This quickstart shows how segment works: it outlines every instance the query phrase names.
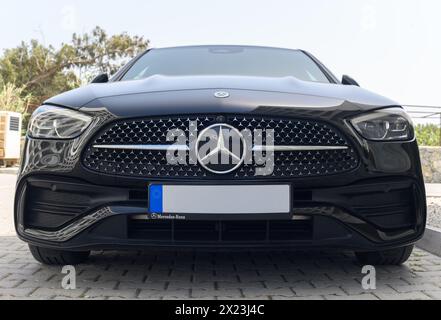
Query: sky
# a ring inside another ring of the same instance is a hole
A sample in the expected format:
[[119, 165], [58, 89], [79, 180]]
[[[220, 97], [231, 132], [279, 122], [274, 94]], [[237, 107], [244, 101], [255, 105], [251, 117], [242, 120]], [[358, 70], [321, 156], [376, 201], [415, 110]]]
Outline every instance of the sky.
[[140, 35], [150, 40], [153, 47], [202, 44], [240, 44], [274, 46], [306, 50], [312, 53], [340, 78], [344, 73], [354, 78], [365, 88], [393, 99], [402, 104], [433, 105], [441, 107], [441, 1], [437, 0], [283, 0], [262, 1], [258, 0], [174, 0], [105, 0], [38, 0], [4, 0], [0, 6], [0, 51], [19, 45], [23, 41], [37, 39], [46, 44], [56, 46], [71, 39], [72, 33], [86, 33], [98, 25], [111, 34], [126, 32], [132, 35]]

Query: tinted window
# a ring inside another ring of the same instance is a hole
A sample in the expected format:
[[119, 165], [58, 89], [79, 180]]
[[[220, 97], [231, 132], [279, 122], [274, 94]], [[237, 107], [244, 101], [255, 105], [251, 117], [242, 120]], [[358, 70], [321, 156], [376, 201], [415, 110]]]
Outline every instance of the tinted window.
[[161, 49], [152, 50], [139, 59], [124, 76], [122, 80], [132, 80], [143, 79], [155, 75], [175, 76], [198, 75], [225, 75], [248, 76], [279, 77], [293, 76], [301, 80], [319, 82], [330, 82], [313, 60], [300, 51], [284, 49], [249, 47], [231, 47], [215, 46], [213, 47], [192, 47]]

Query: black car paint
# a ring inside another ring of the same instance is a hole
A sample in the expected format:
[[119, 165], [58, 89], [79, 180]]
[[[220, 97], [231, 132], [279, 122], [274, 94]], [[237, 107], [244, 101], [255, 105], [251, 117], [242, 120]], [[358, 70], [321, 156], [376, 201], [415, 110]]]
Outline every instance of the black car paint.
[[[368, 106], [372, 107], [397, 105], [396, 102], [358, 87], [331, 83], [322, 83], [302, 81], [293, 77], [279, 78], [274, 78], [239, 76], [191, 76], [179, 77], [156, 75], [146, 79], [115, 82], [111, 82], [103, 84], [93, 84], [67, 92], [49, 99], [44, 103], [79, 109], [83, 107], [99, 107], [101, 99], [123, 97], [136, 100], [138, 94], [149, 94], [209, 90], [235, 90], [248, 92], [248, 96], [244, 95], [236, 102], [232, 96], [230, 100], [220, 100], [235, 103], [254, 102], [259, 99], [253, 99], [254, 95], [269, 93], [276, 94], [275, 99], [272, 103], [266, 99], [257, 105], [273, 104], [280, 107], [280, 99], [284, 100], [283, 105], [294, 105], [302, 97], [308, 99], [300, 105], [314, 106], [316, 102], [320, 106], [336, 106], [345, 101], [367, 106], [365, 110], [369, 110]], [[193, 102], [200, 103], [199, 98], [195, 97]], [[214, 102], [215, 97], [211, 96]]]
[[[384, 244], [384, 246], [395, 246], [414, 242], [422, 236], [421, 226], [425, 223], [425, 196], [418, 148], [415, 140], [407, 142], [376, 142], [366, 141], [358, 135], [349, 123], [349, 119], [363, 113], [387, 107], [398, 106], [398, 103], [355, 86], [350, 86], [333, 83], [328, 84], [307, 82], [288, 77], [283, 79], [248, 77], [209, 76], [167, 77], [158, 75], [144, 80], [128, 81], [115, 81], [103, 84], [93, 84], [68, 92], [47, 100], [44, 104], [72, 108], [92, 115], [103, 113], [109, 115], [108, 120], [91, 127], [75, 148], [79, 152], [102, 127], [106, 123], [119, 119], [127, 119], [165, 115], [210, 114], [222, 115], [233, 114], [274, 115], [288, 117], [319, 120], [331, 123], [346, 135], [360, 155], [360, 165], [356, 170], [336, 176], [289, 179], [278, 179], [274, 182], [289, 182], [294, 186], [294, 190], [337, 188], [359, 183], [375, 181], [386, 182], [387, 191], [387, 181], [406, 178], [415, 183], [424, 221], [419, 221], [420, 226], [412, 238], [404, 238], [403, 242]], [[146, 189], [147, 184], [156, 180], [137, 178], [117, 177], [93, 172], [84, 168], [80, 161], [81, 155], [78, 153], [76, 162], [72, 169], [64, 172], [42, 169], [27, 170], [26, 165], [30, 163], [25, 154], [21, 174], [18, 181], [18, 191], [26, 184], [27, 179], [46, 177], [56, 180], [63, 179], [76, 179], [92, 185], [136, 189]], [[74, 241], [60, 246], [69, 249], [106, 246], [118, 246], [118, 243], [108, 244], [78, 242]], [[46, 141], [56, 150], [64, 150], [70, 141]], [[37, 244], [56, 247], [61, 245], [46, 243], [25, 236], [18, 230], [19, 235], [25, 240]], [[224, 90], [230, 93], [229, 99], [217, 99], [213, 93], [218, 90]], [[25, 148], [33, 149], [38, 141], [28, 138]], [[222, 178], [200, 183], [230, 183]], [[354, 246], [341, 241], [335, 244], [341, 247]], [[367, 248], [369, 245], [359, 240], [359, 247]], [[16, 210], [19, 205], [16, 198]], [[125, 245], [143, 245], [141, 243]], [[254, 183], [249, 180], [245, 183]]]

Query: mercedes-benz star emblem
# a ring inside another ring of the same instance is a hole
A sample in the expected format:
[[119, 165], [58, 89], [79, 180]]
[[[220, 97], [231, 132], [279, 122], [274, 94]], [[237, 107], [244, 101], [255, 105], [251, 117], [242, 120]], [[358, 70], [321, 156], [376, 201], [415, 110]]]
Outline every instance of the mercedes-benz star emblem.
[[219, 92], [215, 92], [214, 96], [217, 98], [228, 98], [230, 95], [231, 94], [225, 91], [217, 91]]
[[196, 150], [198, 161], [202, 167], [211, 172], [218, 174], [226, 174], [234, 171], [237, 169], [244, 163], [246, 155], [246, 142], [242, 134], [235, 128], [226, 124], [215, 124], [202, 131], [198, 138], [196, 145]]

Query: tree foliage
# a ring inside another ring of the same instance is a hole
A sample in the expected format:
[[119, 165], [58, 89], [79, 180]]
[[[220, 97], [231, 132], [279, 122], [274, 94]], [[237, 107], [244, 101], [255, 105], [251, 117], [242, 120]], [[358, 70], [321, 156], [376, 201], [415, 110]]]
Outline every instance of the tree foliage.
[[71, 43], [64, 43], [57, 49], [52, 46], [44, 46], [35, 39], [28, 43], [22, 42], [18, 47], [5, 50], [3, 55], [0, 59], [0, 86], [8, 83], [13, 84], [22, 91], [25, 96], [30, 94], [41, 99], [75, 88], [83, 82], [88, 81], [96, 74], [105, 72], [112, 74], [130, 59], [148, 48], [149, 41], [142, 37], [130, 36], [126, 33], [110, 36], [101, 27], [96, 27], [92, 32], [81, 35], [73, 34]]
[[415, 126], [415, 131], [416, 135], [419, 145], [424, 146], [440, 146], [441, 132], [441, 130], [440, 126], [432, 124], [419, 124]]
[[23, 89], [15, 87], [14, 85], [9, 83], [0, 87], [0, 111], [11, 111], [20, 113], [24, 114], [27, 113], [32, 97], [28, 94], [29, 95], [23, 95]]
[[12, 83], [4, 84], [0, 84], [0, 111], [9, 111], [21, 113], [23, 116], [23, 129], [27, 128], [27, 124], [29, 120], [31, 111], [30, 109], [32, 98], [30, 94], [23, 94], [23, 88], [16, 88]]
[[[91, 34], [78, 35], [74, 33], [71, 47], [68, 46], [63, 49], [73, 55], [72, 63], [73, 67], [81, 68], [82, 71], [91, 72], [95, 75], [98, 73], [104, 73], [113, 74], [127, 62], [127, 58], [131, 58], [146, 50], [149, 44], [149, 41], [137, 36], [131, 37], [125, 33], [109, 37], [103, 29], [96, 27]], [[73, 53], [69, 51], [73, 49]]]

